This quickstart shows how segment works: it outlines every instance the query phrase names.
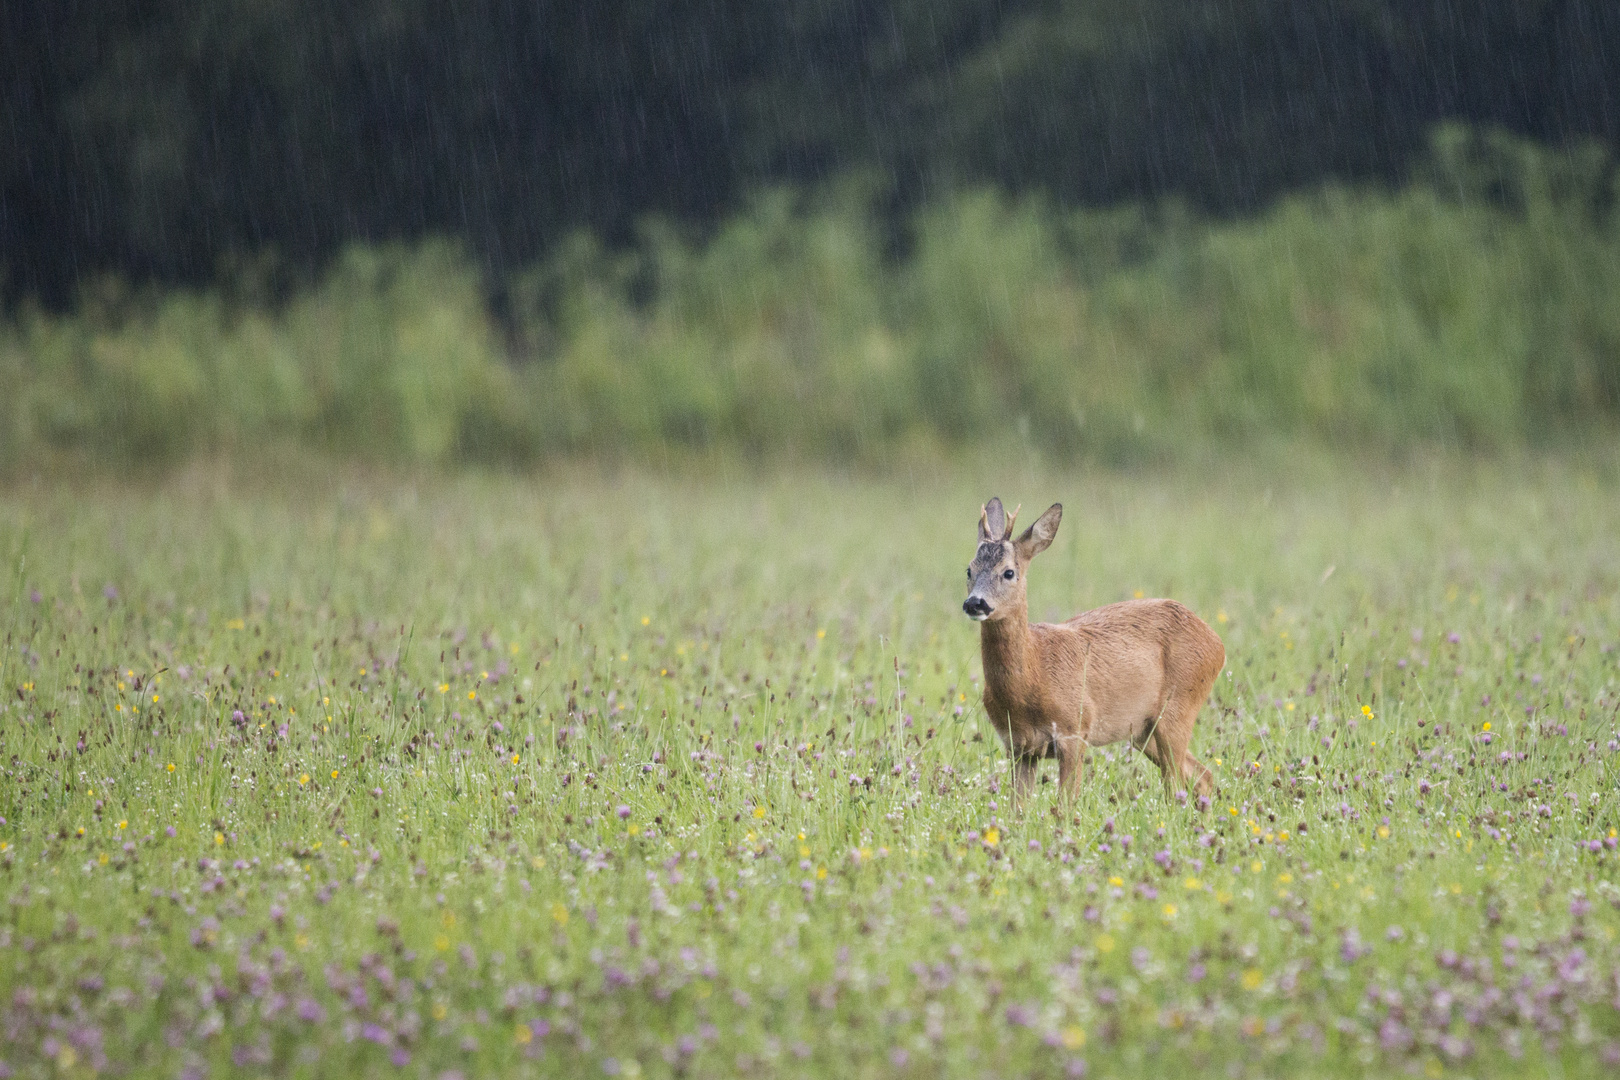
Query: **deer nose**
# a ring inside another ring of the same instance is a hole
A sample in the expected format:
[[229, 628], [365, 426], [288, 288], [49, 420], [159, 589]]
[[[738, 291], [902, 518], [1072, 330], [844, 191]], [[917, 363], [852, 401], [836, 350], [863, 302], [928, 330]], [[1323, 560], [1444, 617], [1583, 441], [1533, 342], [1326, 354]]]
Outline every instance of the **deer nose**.
[[989, 615], [992, 609], [988, 602], [980, 596], [969, 596], [964, 602], [963, 610], [969, 617], [982, 618]]

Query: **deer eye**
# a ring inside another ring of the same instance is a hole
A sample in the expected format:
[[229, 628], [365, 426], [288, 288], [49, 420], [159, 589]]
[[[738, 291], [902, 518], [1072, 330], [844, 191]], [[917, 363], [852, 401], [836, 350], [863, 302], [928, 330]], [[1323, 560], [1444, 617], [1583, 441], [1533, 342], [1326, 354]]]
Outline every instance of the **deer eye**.
[[966, 573], [968, 581], [971, 582], [973, 577], [972, 571], [971, 567], [967, 569]]
[[1010, 581], [1016, 577], [1015, 569], [1009, 568], [1003, 572], [1003, 578]]

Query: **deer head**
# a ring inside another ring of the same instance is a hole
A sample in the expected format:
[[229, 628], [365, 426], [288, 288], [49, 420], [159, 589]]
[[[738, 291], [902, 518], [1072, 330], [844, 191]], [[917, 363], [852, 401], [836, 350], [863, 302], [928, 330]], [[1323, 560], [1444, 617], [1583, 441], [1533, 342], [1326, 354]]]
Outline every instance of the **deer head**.
[[1034, 556], [1049, 546], [1055, 536], [1062, 514], [1062, 504], [1054, 504], [1016, 539], [1012, 538], [1017, 509], [1009, 516], [998, 498], [993, 497], [981, 510], [978, 529], [978, 547], [967, 572], [970, 592], [962, 607], [968, 617], [978, 622], [1026, 611], [1025, 572]]

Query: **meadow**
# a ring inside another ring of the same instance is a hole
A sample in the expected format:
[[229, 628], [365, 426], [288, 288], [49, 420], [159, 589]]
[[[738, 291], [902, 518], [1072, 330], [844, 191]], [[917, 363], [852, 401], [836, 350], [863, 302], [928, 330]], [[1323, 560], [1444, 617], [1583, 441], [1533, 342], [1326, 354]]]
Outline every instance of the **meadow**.
[[[1023, 468], [888, 475], [730, 469], [412, 478], [292, 462], [272, 471], [196, 465], [160, 478], [14, 483], [0, 500], [4, 570], [0, 815], [0, 1074], [8, 1076], [1138, 1076], [1179, 1068], [1232, 1076], [1610, 1074], [1620, 1061], [1620, 727], [1620, 462], [1603, 454], [1559, 461], [1299, 464], [1288, 480], [1241, 469], [1139, 474]], [[1012, 806], [1007, 762], [978, 705], [978, 631], [959, 612], [979, 505], [991, 492], [1017, 503], [1066, 502], [1063, 531], [1031, 571], [1031, 616], [1054, 617], [1136, 594], [1177, 596], [1220, 631], [1230, 658], [1192, 744], [1218, 777], [1212, 806], [1166, 799], [1146, 758], [1117, 746], [1092, 750], [1082, 796], [1059, 802], [1051, 764], [1026, 807]]]

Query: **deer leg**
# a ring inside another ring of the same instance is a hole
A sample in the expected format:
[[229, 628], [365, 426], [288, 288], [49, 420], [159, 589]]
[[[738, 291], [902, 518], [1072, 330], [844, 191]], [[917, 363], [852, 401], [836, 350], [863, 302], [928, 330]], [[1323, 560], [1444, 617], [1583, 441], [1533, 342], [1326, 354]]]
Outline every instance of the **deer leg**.
[[1213, 774], [1188, 752], [1197, 713], [1203, 704], [1203, 695], [1179, 694], [1171, 697], [1154, 733], [1154, 741], [1159, 752], [1157, 759], [1163, 773], [1168, 796], [1174, 797], [1177, 783], [1183, 783], [1192, 791], [1199, 795], [1212, 796], [1214, 791]]
[[1059, 771], [1060, 787], [1063, 797], [1071, 800], [1079, 796], [1083, 769], [1083, 761], [1084, 745], [1077, 737], [1062, 744], [1059, 753]]
[[1160, 768], [1167, 799], [1173, 799], [1177, 793], [1181, 770], [1180, 765], [1181, 749], [1174, 744], [1173, 732], [1167, 728], [1162, 720], [1155, 728], [1151, 740], [1152, 751], [1148, 755]]
[[1213, 797], [1214, 792], [1214, 780], [1212, 772], [1187, 751], [1183, 750], [1181, 757], [1181, 767], [1183, 776], [1191, 780], [1194, 789], [1199, 796]]
[[1014, 772], [1013, 783], [1015, 804], [1021, 808], [1033, 789], [1040, 759], [1026, 756], [1020, 756], [1014, 759]]

